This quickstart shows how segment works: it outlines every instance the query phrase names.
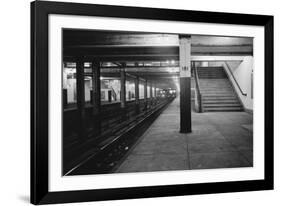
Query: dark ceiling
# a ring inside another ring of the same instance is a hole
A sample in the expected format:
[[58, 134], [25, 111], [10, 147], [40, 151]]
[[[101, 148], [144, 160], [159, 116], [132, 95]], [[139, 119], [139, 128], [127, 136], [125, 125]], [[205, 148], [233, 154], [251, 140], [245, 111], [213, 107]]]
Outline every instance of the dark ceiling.
[[[141, 77], [155, 82], [159, 84], [165, 84], [175, 88], [176, 79], [179, 73], [178, 65], [179, 55], [179, 43], [177, 34], [146, 33], [134, 32], [102, 31], [96, 30], [79, 30], [63, 29], [63, 51], [64, 61], [75, 61], [75, 57], [81, 56], [87, 61], [112, 62], [111, 66], [102, 66], [102, 76], [118, 76], [120, 67], [118, 65], [130, 62], [134, 65], [126, 65], [126, 73]], [[236, 55], [253, 55], [253, 42], [252, 38], [225, 37], [203, 36], [198, 35], [191, 37], [191, 54], [200, 56], [221, 55], [225, 56]], [[151, 63], [155, 62], [160, 64], [156, 66]]]

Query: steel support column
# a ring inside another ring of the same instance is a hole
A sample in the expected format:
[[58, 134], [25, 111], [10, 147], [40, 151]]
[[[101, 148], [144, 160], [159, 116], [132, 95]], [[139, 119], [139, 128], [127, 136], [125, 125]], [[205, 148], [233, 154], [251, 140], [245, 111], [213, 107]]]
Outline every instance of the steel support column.
[[122, 119], [126, 119], [126, 76], [125, 69], [124, 67], [120, 69], [120, 76], [121, 90], [121, 94], [120, 92], [121, 98], [120, 96], [121, 100], [121, 109], [123, 113], [123, 117], [125, 117]]
[[79, 140], [82, 141], [86, 138], [86, 134], [85, 129], [86, 131], [85, 124], [85, 97], [84, 78], [84, 62], [82, 57], [78, 57], [76, 61], [76, 79], [77, 97], [77, 110], [78, 114], [77, 116], [78, 121], [77, 121]]
[[147, 110], [147, 80], [145, 80], [144, 83], [144, 110]]
[[139, 77], [137, 76], [135, 80], [135, 109], [137, 115], [139, 112]]
[[180, 132], [183, 133], [188, 133], [192, 131], [191, 126], [191, 37], [188, 35], [180, 35], [179, 38], [180, 45], [179, 49], [180, 63]]
[[100, 114], [101, 110], [101, 101], [100, 96], [101, 98], [100, 80], [100, 62], [92, 62], [92, 93], [93, 99], [92, 97], [93, 113], [93, 121], [95, 133], [96, 135], [100, 134], [101, 130], [101, 118]]
[[154, 83], [150, 82], [150, 106], [154, 105], [153, 104], [153, 89], [152, 88], [153, 84]]

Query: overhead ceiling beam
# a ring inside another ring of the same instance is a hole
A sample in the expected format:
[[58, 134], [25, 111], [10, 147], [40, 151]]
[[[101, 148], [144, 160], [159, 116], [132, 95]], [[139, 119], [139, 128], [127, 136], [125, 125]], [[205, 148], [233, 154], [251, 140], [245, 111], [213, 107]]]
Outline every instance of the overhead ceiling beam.
[[[243, 61], [245, 57], [244, 55], [231, 55], [233, 56], [227, 55], [192, 55], [191, 57], [191, 61]], [[151, 59], [147, 58], [146, 60], [144, 58], [140, 58], [140, 60], [133, 59], [130, 61], [135, 61], [140, 62], [145, 61], [158, 61], [162, 59]], [[138, 68], [154, 68], [156, 69], [158, 67], [148, 66], [141, 66], [135, 67], [127, 66], [125, 67], [129, 69]], [[75, 58], [70, 56], [65, 56], [64, 59], [65, 62], [75, 62]], [[87, 61], [90, 62], [94, 59], [98, 60], [96, 59], [98, 58], [90, 57], [84, 57], [84, 61], [87, 62]], [[159, 70], [160, 68], [164, 68], [167, 66], [159, 66]], [[108, 67], [101, 67], [105, 69]], [[164, 57], [162, 60], [166, 60]], [[126, 61], [124, 58], [123, 61]], [[106, 60], [103, 61], [106, 62]], [[248, 56], [250, 56], [249, 54]], [[113, 68], [115, 68], [114, 66]], [[117, 69], [117, 66], [116, 67]]]
[[[153, 46], [170, 45], [174, 45], [179, 46], [179, 41], [178, 34], [157, 33], [141, 32], [119, 31], [113, 31], [91, 30], [85, 30], [63, 29], [63, 37], [64, 45], [69, 46], [85, 45], [89, 45], [97, 47], [113, 47], [117, 46], [121, 47], [140, 46]], [[216, 36], [196, 35], [192, 35], [191, 40], [191, 45], [243, 45], [248, 44], [253, 45], [253, 38], [230, 37]]]
[[[88, 56], [94, 56], [98, 58], [124, 57], [128, 57], [151, 56], [156, 57], [160, 55], [163, 56], [175, 56], [178, 60], [179, 50], [178, 46], [173, 46], [165, 47], [167, 46], [159, 47], [129, 47], [125, 49], [121, 47], [97, 49], [98, 48], [90, 48], [85, 46], [81, 47], [64, 48], [64, 56], [75, 56], [79, 55]], [[213, 46], [200, 45], [191, 47], [191, 54], [194, 55], [210, 55], [208, 54], [214, 55], [218, 54], [219, 55], [239, 55], [237, 54], [246, 55], [244, 54], [253, 55], [253, 49], [251, 45], [243, 45], [239, 46], [235, 45]]]
[[[179, 73], [148, 73], [150, 74], [146, 73], [142, 73], [136, 72], [137, 73], [131, 72], [129, 73], [127, 72], [129, 76], [135, 77], [137, 76], [145, 78], [155, 78], [153, 79], [157, 78], [161, 79], [162, 78], [173, 78], [177, 77]], [[105, 72], [107, 73], [101, 73], [101, 76], [112, 77], [120, 77], [120, 74], [116, 72], [110, 72], [112, 73]]]
[[[134, 61], [159, 61], [174, 60], [178, 60], [178, 56], [174, 54], [169, 55], [165, 54], [161, 55], [162, 54], [156, 55], [117, 55], [119, 56], [113, 55], [100, 56], [96, 55], [81, 55], [83, 54], [79, 55], [84, 57], [83, 58], [85, 62], [89, 61], [89, 62], [94, 60], [104, 62], [115, 62]], [[75, 62], [75, 59], [76, 55], [70, 55], [72, 56], [67, 55], [65, 56], [64, 57], [64, 61]]]
[[[124, 67], [126, 72], [143, 73], [175, 73], [179, 72], [179, 68], [178, 67], [168, 68], [137, 68], [130, 68]], [[119, 72], [119, 68], [104, 68], [100, 71], [105, 73], [107, 72], [111, 73], [115, 72]]]
[[209, 55], [203, 56], [205, 55], [197, 55], [195, 56], [191, 56], [191, 61], [243, 61], [245, 57], [246, 56], [242, 56], [236, 55], [238, 56], [234, 56], [220, 55], [222, 56], [217, 55], [213, 56]]
[[63, 30], [64, 40], [64, 44], [67, 45], [124, 45], [154, 45], [152, 46], [161, 45], [178, 45], [178, 34], [160, 34], [133, 32], [124, 32], [102, 31], [93, 31]]

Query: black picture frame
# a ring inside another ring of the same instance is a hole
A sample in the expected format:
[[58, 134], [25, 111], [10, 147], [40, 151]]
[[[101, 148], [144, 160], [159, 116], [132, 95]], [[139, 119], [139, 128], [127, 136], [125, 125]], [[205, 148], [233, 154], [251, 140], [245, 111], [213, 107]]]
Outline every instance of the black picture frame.
[[[35, 1], [31, 3], [31, 183], [31, 203], [36, 204], [62, 203], [88, 201], [112, 200], [123, 199], [155, 197], [187, 195], [248, 191], [261, 190], [268, 190], [273, 189], [274, 182], [273, 171], [273, 101], [273, 16], [243, 14], [208, 12], [180, 10], [130, 7], [71, 3]], [[82, 190], [74, 191], [49, 192], [48, 187], [48, 114], [49, 109], [48, 100], [49, 100], [48, 93], [49, 84], [48, 75], [48, 14], [58, 14], [109, 17], [161, 20], [229, 24], [264, 26], [265, 30], [265, 65], [264, 63], [265, 74], [264, 78], [265, 82], [265, 144], [264, 148], [265, 154], [265, 176], [263, 180], [238, 181], [194, 184], [169, 185], [126, 188]]]

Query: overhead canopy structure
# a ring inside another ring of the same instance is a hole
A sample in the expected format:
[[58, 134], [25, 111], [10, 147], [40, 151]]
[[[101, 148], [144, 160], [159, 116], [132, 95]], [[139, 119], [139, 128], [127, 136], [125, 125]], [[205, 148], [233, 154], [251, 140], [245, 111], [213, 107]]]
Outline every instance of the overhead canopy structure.
[[[87, 30], [83, 31], [79, 30], [69, 30], [65, 29], [63, 33], [64, 39], [64, 53], [66, 58], [79, 54], [89, 58], [95, 57], [103, 61], [156, 61], [179, 60], [179, 45], [178, 34], [158, 34], [150, 33], [128, 32], [104, 31]], [[199, 56], [202, 55], [252, 55], [253, 51], [253, 43], [252, 38], [228, 37], [208, 36], [192, 35], [191, 40], [191, 54]]]
[[[135, 75], [151, 80], [157, 80], [158, 84], [164, 81], [168, 87], [176, 88], [174, 79], [179, 75], [179, 41], [178, 34], [170, 34], [148, 33], [115, 31], [85, 30], [74, 30], [66, 29], [63, 31], [64, 57], [64, 61], [72, 61], [75, 56], [83, 56], [85, 60], [92, 61], [94, 59], [102, 62], [101, 73], [105, 75], [119, 75], [118, 70], [120, 62], [124, 64], [126, 68], [126, 72], [130, 74]], [[235, 56], [252, 55], [253, 51], [253, 42], [252, 38], [229, 37], [209, 36], [191, 35], [191, 56], [199, 56], [201, 61], [207, 56]]]

